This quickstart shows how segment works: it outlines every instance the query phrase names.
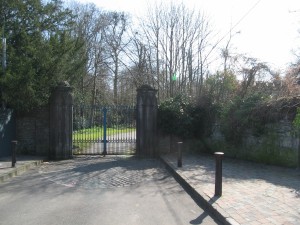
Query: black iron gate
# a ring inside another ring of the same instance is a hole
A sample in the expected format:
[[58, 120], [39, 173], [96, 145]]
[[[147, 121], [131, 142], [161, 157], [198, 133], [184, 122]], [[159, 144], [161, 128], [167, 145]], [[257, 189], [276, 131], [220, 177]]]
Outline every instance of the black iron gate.
[[73, 143], [73, 154], [103, 154], [116, 155], [135, 154], [136, 150], [136, 110], [135, 106], [73, 106], [73, 135], [72, 139]]

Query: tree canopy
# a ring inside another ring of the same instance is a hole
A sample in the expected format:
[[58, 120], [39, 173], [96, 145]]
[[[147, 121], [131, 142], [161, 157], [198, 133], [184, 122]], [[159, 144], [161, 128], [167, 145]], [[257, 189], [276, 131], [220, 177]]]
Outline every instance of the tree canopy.
[[58, 0], [52, 0], [45, 4], [40, 0], [11, 0], [9, 1], [2, 1], [1, 7], [2, 11], [0, 20], [1, 32], [1, 36], [6, 38], [7, 46], [7, 61], [6, 70], [1, 70], [1, 84], [3, 91], [3, 100], [10, 106], [17, 110], [24, 111], [46, 104], [52, 87], [62, 80], [66, 80], [73, 84], [78, 78], [78, 73], [84, 65], [84, 58], [79, 56], [83, 43], [71, 34], [74, 18], [71, 11], [62, 6], [62, 1]]
[[[2, 38], [6, 38], [6, 68], [0, 71], [0, 85], [5, 103], [16, 110], [27, 111], [33, 108], [47, 104], [52, 87], [56, 86], [58, 82], [67, 80], [73, 87], [75, 102], [95, 105], [100, 103], [109, 104], [130, 104], [135, 98], [135, 89], [144, 84], [152, 85], [158, 92], [158, 101], [162, 102], [179, 94], [190, 96], [195, 99], [205, 98], [210, 100], [213, 104], [225, 105], [237, 96], [247, 99], [252, 94], [258, 92], [263, 93], [272, 98], [298, 94], [298, 86], [293, 85], [299, 73], [299, 61], [289, 71], [288, 76], [283, 76], [277, 72], [272, 72], [268, 65], [254, 58], [238, 53], [233, 53], [231, 46], [233, 34], [223, 49], [220, 40], [216, 40], [217, 32], [213, 27], [204, 12], [191, 9], [182, 4], [170, 3], [155, 5], [149, 8], [146, 16], [137, 20], [131, 20], [131, 16], [123, 12], [116, 12], [106, 11], [93, 4], [86, 4], [74, 3], [67, 8], [63, 0], [3, 0], [0, 4], [1, 9], [0, 20], [0, 34]], [[4, 50], [0, 54], [2, 60]], [[1, 43], [2, 51], [5, 46]]]

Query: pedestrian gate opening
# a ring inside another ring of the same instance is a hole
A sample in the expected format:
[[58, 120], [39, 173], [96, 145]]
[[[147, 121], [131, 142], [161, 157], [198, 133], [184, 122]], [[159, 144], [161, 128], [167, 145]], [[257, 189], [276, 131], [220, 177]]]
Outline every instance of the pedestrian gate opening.
[[100, 154], [107, 155], [131, 155], [136, 153], [136, 106], [73, 106], [73, 132], [72, 134], [73, 154], [78, 155], [96, 155]]

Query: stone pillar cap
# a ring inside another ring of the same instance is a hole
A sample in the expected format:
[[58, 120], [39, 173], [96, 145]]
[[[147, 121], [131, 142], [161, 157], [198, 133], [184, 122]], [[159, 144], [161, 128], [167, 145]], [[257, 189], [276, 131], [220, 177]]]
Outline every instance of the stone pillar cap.
[[218, 155], [224, 155], [224, 153], [222, 152], [216, 152], [213, 154]]
[[58, 87], [70, 87], [70, 84], [66, 81], [62, 81], [58, 83]]

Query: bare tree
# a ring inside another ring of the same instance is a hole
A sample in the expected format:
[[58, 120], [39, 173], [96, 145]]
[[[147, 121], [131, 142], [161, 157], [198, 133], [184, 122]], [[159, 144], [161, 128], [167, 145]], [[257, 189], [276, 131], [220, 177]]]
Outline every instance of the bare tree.
[[193, 88], [203, 84], [204, 75], [207, 71], [209, 63], [209, 56], [216, 45], [210, 44], [210, 37], [212, 33], [208, 19], [200, 12], [188, 9], [185, 5], [181, 4], [177, 5], [173, 3], [166, 5], [156, 5], [148, 10], [146, 18], [142, 19], [141, 24], [142, 29], [145, 35], [145, 41], [154, 54], [155, 58], [156, 84], [159, 92], [159, 96], [168, 97], [172, 96], [179, 91], [183, 93], [193, 93]]
[[94, 109], [95, 105], [101, 101], [102, 103], [106, 101], [105, 96], [109, 89], [107, 77], [107, 68], [105, 62], [106, 61], [104, 32], [105, 28], [108, 24], [107, 20], [104, 13], [100, 10], [93, 4], [88, 4], [84, 5], [78, 4], [72, 7], [77, 16], [74, 31], [75, 35], [79, 36], [80, 38], [84, 40], [85, 46], [85, 57], [87, 57], [86, 72], [85, 74], [82, 74], [81, 91], [81, 95], [83, 99], [80, 102], [81, 104], [89, 101], [92, 107], [89, 116], [89, 120], [91, 126], [94, 120]]
[[105, 47], [104, 30], [108, 22], [105, 17], [103, 12], [98, 9], [94, 4], [82, 5], [80, 4], [75, 6], [73, 10], [74, 10], [77, 16], [75, 31], [77, 35], [84, 39], [85, 45], [85, 54], [88, 59], [86, 67], [86, 73], [83, 77], [82, 82], [82, 90], [85, 86], [89, 90], [91, 90], [91, 104], [94, 106], [97, 100], [96, 95], [101, 90], [105, 91], [105, 88], [102, 87], [108, 87], [107, 80], [107, 71], [105, 61], [107, 60], [105, 57]]
[[[148, 62], [153, 62], [151, 61], [154, 57], [155, 61], [155, 62], [151, 64], [152, 66], [150, 67], [155, 68], [155, 81], [156, 81], [154, 86], [158, 89], [158, 100], [160, 100], [161, 96], [161, 90], [164, 89], [164, 83], [163, 78], [161, 75], [160, 76], [162, 63], [161, 63], [159, 43], [161, 30], [162, 25], [161, 16], [160, 16], [163, 11], [162, 7], [159, 6], [161, 5], [155, 5], [154, 8], [149, 7], [148, 9], [148, 13], [147, 17], [140, 20], [141, 25], [140, 25], [143, 35], [139, 34], [143, 40], [139, 39], [140, 42], [144, 42], [145, 44], [143, 45], [148, 46], [149, 51], [147, 52], [151, 54], [148, 55]], [[156, 12], [155, 14], [152, 12]]]
[[126, 74], [127, 79], [130, 79], [133, 84], [136, 89], [143, 84], [155, 85], [156, 80], [155, 75], [153, 72], [154, 68], [153, 67], [152, 53], [151, 48], [144, 43], [141, 39], [141, 36], [138, 31], [131, 31], [131, 36], [130, 41], [126, 47], [124, 52], [127, 58], [127, 62], [126, 64], [122, 62], [126, 69]]
[[113, 95], [114, 103], [116, 104], [118, 100], [118, 82], [120, 70], [120, 61], [121, 54], [124, 50], [129, 41], [125, 39], [125, 33], [128, 28], [129, 22], [129, 16], [124, 13], [114, 12], [108, 12], [105, 16], [108, 21], [108, 25], [105, 28], [104, 36], [107, 47], [108, 55], [112, 63], [107, 63], [108, 68], [112, 71], [113, 75]]
[[267, 74], [271, 74], [271, 72], [267, 64], [259, 61], [255, 58], [247, 57], [244, 55], [240, 55], [237, 61], [238, 62], [237, 64], [238, 68], [236, 72], [237, 76], [241, 76], [242, 80], [241, 82], [239, 94], [241, 98], [245, 97], [248, 93], [250, 88], [254, 86], [258, 80], [263, 80], [265, 76], [266, 77]]

